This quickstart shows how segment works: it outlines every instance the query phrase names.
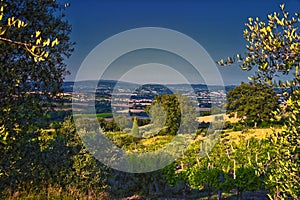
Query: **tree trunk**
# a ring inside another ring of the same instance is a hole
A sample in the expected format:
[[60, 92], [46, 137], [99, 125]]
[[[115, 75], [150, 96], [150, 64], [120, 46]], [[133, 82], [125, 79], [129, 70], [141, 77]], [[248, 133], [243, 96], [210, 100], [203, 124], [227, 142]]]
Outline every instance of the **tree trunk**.
[[[225, 182], [225, 180], [223, 172], [221, 172], [220, 175], [220, 182], [223, 183]], [[222, 189], [219, 189], [218, 192], [218, 200], [222, 200]]]
[[208, 187], [208, 200], [210, 200], [212, 195], [211, 187], [209, 185]]
[[218, 200], [222, 200], [222, 190], [218, 190]]
[[153, 192], [152, 183], [150, 183], [149, 188], [149, 194], [151, 195]]
[[164, 193], [165, 195], [170, 189], [169, 185], [166, 183], [165, 182]]
[[154, 184], [156, 192], [156, 194], [160, 194], [160, 192], [158, 184], [156, 180], [156, 177], [154, 177]]
[[243, 198], [243, 192], [241, 190], [237, 189], [237, 198], [238, 200], [242, 200]]

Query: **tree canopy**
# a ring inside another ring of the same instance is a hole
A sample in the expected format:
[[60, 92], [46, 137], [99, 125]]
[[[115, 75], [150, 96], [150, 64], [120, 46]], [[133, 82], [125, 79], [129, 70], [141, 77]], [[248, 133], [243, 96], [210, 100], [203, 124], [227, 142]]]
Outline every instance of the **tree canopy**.
[[279, 108], [279, 100], [273, 88], [269, 86], [260, 84], [246, 83], [242, 82], [240, 85], [229, 91], [227, 97], [227, 112], [232, 116], [237, 115], [237, 117], [248, 123], [254, 123], [255, 125], [260, 123], [264, 121], [269, 122], [274, 116], [273, 111]]
[[66, 20], [63, 20], [63, 13], [64, 7], [55, 1], [27, 0], [23, 0], [9, 1], [1, 0], [0, 5], [0, 71], [1, 78], [0, 85], [0, 104], [1, 112], [0, 125], [9, 132], [16, 132], [15, 129], [25, 130], [33, 124], [40, 122], [39, 118], [44, 114], [43, 109], [49, 106], [62, 90], [61, 85], [67, 72], [64, 60], [71, 55], [73, 43], [70, 40], [71, 27]]
[[54, 0], [1, 0], [0, 5], [0, 116], [0, 149], [1, 153], [0, 166], [0, 177], [1, 187], [9, 187], [12, 191], [24, 183], [39, 184], [41, 180], [38, 175], [43, 162], [39, 158], [43, 156], [42, 152], [41, 129], [46, 121], [44, 117], [47, 110], [52, 107], [54, 102], [59, 99], [59, 94], [62, 90], [62, 83], [67, 72], [65, 61], [71, 54], [73, 50], [73, 44], [70, 40], [71, 25], [64, 19], [64, 6]]
[[[159, 127], [164, 126], [159, 133], [159, 134], [164, 135], [168, 134], [169, 135], [176, 135], [177, 133], [181, 133], [188, 134], [195, 133], [198, 122], [196, 120], [199, 114], [196, 110], [193, 102], [187, 97], [181, 94], [165, 94], [163, 95], [156, 96], [154, 101], [151, 106], [151, 111], [150, 107], [146, 108], [146, 112], [150, 113], [150, 114], [154, 119], [153, 124], [154, 122], [155, 127]], [[166, 122], [164, 125], [162, 123]]]
[[[254, 82], [258, 82], [270, 85], [278, 86], [285, 90], [284, 94], [286, 103], [285, 114], [288, 118], [286, 120], [281, 132], [275, 132], [268, 140], [274, 148], [271, 150], [272, 156], [267, 165], [269, 166], [266, 171], [268, 179], [266, 183], [269, 193], [269, 197], [275, 199], [292, 197], [296, 199], [299, 195], [300, 165], [299, 161], [300, 143], [299, 139], [300, 127], [300, 91], [299, 87], [300, 83], [299, 71], [300, 61], [300, 34], [299, 30], [300, 20], [300, 14], [296, 13], [292, 15], [285, 10], [285, 6], [283, 3], [280, 7], [280, 12], [275, 12], [267, 16], [266, 22], [258, 18], [249, 18], [244, 31], [244, 36], [247, 43], [246, 48], [245, 59], [239, 54], [233, 57], [229, 57], [225, 60], [221, 60], [217, 63], [223, 66], [237, 62], [241, 62], [240, 67], [244, 70], [256, 70], [254, 75], [250, 79]], [[280, 110], [273, 110], [276, 116], [282, 115]], [[293, 73], [292, 78], [281, 76]]]

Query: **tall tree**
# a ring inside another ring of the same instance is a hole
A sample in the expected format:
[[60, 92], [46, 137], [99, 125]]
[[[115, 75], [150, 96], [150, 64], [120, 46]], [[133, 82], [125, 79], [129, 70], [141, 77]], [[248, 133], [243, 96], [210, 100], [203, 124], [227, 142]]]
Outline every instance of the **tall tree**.
[[[275, 133], [271, 136], [270, 140], [274, 148], [269, 152], [271, 156], [269, 160], [266, 183], [270, 193], [268, 197], [276, 199], [292, 197], [296, 199], [300, 196], [300, 169], [300, 160], [299, 162], [300, 146], [299, 136], [300, 130], [300, 92], [299, 88], [300, 80], [299, 72], [300, 60], [300, 34], [299, 30], [300, 20], [300, 15], [297, 13], [291, 15], [285, 10], [285, 6], [283, 3], [280, 7], [280, 12], [276, 12], [269, 14], [266, 22], [259, 19], [248, 18], [250, 22], [246, 23], [246, 28], [244, 32], [244, 36], [247, 42], [247, 50], [245, 59], [239, 55], [229, 58], [225, 61], [221, 59], [218, 63], [222, 65], [232, 64], [236, 61], [242, 61], [241, 68], [244, 70], [256, 69], [255, 76], [254, 74], [251, 80], [281, 87], [286, 90], [286, 102], [285, 115], [289, 116], [286, 121], [281, 132]], [[285, 81], [273, 79], [277, 76], [288, 75], [286, 74], [293, 73], [293, 78]], [[280, 111], [277, 111], [276, 115], [281, 115]]]
[[259, 84], [247, 83], [242, 82], [241, 85], [236, 87], [228, 92], [227, 99], [227, 113], [231, 116], [237, 115], [237, 117], [248, 123], [254, 123], [254, 127], [264, 121], [268, 122], [274, 117], [273, 110], [279, 108], [279, 100], [274, 90], [270, 87], [266, 85]]
[[[43, 117], [47, 108], [50, 108], [54, 99], [58, 99], [58, 95], [62, 90], [61, 85], [67, 72], [66, 68], [65, 59], [71, 56], [73, 43], [70, 40], [71, 25], [64, 19], [64, 10], [65, 6], [58, 3], [54, 0], [1, 0], [0, 3], [0, 110], [0, 149], [1, 153], [0, 166], [0, 177], [2, 185], [9, 184], [12, 190], [23, 181], [30, 181], [29, 176], [33, 163], [38, 157], [37, 153], [39, 147], [37, 143], [38, 134], [37, 129], [43, 122]], [[26, 171], [21, 178], [21, 173]], [[2, 180], [10, 180], [7, 182]]]
[[180, 125], [180, 121], [181, 115], [180, 105], [177, 97], [174, 94], [170, 95], [166, 94], [164, 95], [156, 96], [154, 101], [153, 104], [161, 104], [164, 109], [166, 113], [166, 120], [164, 130], [163, 128], [160, 132], [160, 134], [165, 134], [176, 135]]
[[[158, 134], [164, 135], [168, 134], [169, 135], [176, 135], [177, 133], [186, 134], [192, 134], [196, 132], [195, 126], [196, 128], [198, 124], [196, 120], [198, 116], [198, 113], [195, 108], [194, 102], [187, 97], [181, 94], [163, 94], [165, 95], [156, 96], [154, 101], [152, 105], [153, 109], [151, 114], [157, 119], [155, 120], [161, 120], [155, 124], [159, 126], [165, 125]], [[149, 106], [146, 110], [148, 112], [149, 110]]]
[[[6, 130], [11, 131], [16, 129], [16, 126], [26, 128], [31, 123], [40, 122], [36, 119], [43, 113], [42, 109], [56, 97], [58, 93], [62, 91], [61, 84], [67, 71], [64, 60], [70, 56], [72, 51], [72, 44], [69, 36], [71, 29], [70, 25], [63, 19], [63, 6], [55, 1], [27, 0], [6, 1], [2, 0], [1, 5], [2, 13], [0, 47], [1, 51], [0, 62], [0, 72], [1, 76], [0, 87], [0, 94], [1, 122], [5, 127]], [[23, 27], [22, 22], [25, 24]]]
[[141, 138], [141, 136], [139, 132], [138, 122], [136, 116], [133, 121], [132, 130], [131, 131], [131, 135], [136, 138]]

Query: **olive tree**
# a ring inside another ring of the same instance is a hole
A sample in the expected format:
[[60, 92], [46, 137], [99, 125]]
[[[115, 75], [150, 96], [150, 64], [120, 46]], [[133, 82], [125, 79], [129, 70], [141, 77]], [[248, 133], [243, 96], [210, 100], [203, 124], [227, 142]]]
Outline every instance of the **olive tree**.
[[228, 116], [233, 116], [236, 114], [238, 118], [248, 123], [254, 124], [254, 126], [258, 125], [262, 122], [268, 122], [274, 117], [274, 113], [271, 112], [275, 109], [279, 107], [279, 100], [273, 88], [266, 85], [246, 83], [242, 82], [241, 84], [228, 92], [227, 99], [227, 113], [231, 115]]
[[0, 0], [0, 77], [0, 149], [1, 153], [0, 166], [0, 172], [1, 186], [8, 186], [14, 189], [20, 184], [25, 181], [30, 182], [34, 177], [29, 176], [35, 168], [34, 164], [39, 158], [39, 146], [38, 142], [39, 134], [38, 129], [43, 123], [43, 117], [46, 111], [53, 106], [53, 102], [58, 98], [62, 89], [61, 85], [67, 72], [66, 68], [65, 59], [69, 57], [73, 50], [73, 44], [70, 40], [71, 27], [64, 18], [64, 10], [65, 6], [52, 0]]
[[46, 1], [37, 0], [33, 1], [26, 0], [6, 1], [2, 0], [1, 3], [0, 50], [0, 72], [1, 76], [0, 89], [1, 124], [6, 130], [11, 131], [25, 127], [34, 122], [40, 122], [36, 118], [45, 112], [41, 110], [50, 104], [53, 100], [62, 90], [61, 84], [67, 71], [64, 60], [71, 55], [72, 50], [72, 44], [69, 36], [71, 29], [70, 25], [63, 19], [62, 6], [55, 1], [50, 0]]
[[[248, 22], [244, 31], [244, 36], [247, 42], [245, 58], [238, 54], [232, 58], [230, 57], [226, 60], [219, 60], [218, 65], [227, 65], [240, 61], [242, 70], [255, 70], [255, 74], [250, 78], [255, 82], [259, 82], [283, 88], [285, 90], [284, 94], [285, 98], [286, 106], [283, 110], [285, 116], [288, 116], [284, 126], [280, 132], [274, 132], [270, 139], [273, 147], [269, 152], [270, 158], [268, 163], [266, 184], [269, 191], [269, 197], [275, 199], [292, 197], [298, 199], [300, 189], [299, 185], [300, 177], [299, 154], [300, 150], [299, 146], [300, 120], [300, 92], [299, 87], [300, 79], [299, 75], [300, 57], [300, 33], [299, 31], [300, 17], [298, 13], [291, 15], [285, 9], [285, 4], [280, 5], [280, 12], [275, 12], [268, 15], [266, 21], [256, 18], [254, 19], [250, 17]], [[281, 111], [274, 110], [275, 118], [282, 115]], [[284, 76], [292, 73], [293, 77], [289, 79], [285, 76], [286, 81], [282, 80]], [[278, 75], [281, 80], [275, 79]]]

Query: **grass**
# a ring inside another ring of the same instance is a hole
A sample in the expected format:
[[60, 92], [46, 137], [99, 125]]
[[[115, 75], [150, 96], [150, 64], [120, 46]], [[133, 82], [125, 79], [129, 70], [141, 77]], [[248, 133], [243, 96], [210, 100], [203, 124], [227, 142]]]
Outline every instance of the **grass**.
[[[112, 118], [113, 116], [113, 114], [111, 113], [100, 113], [96, 114], [96, 117], [99, 118]], [[81, 117], [86, 118], [94, 118], [95, 116], [95, 114], [80, 114]]]
[[[107, 200], [111, 199], [109, 194], [106, 192], [100, 192], [96, 194], [91, 192], [90, 191], [87, 195], [81, 192], [77, 189], [73, 189], [69, 188], [67, 190], [63, 191], [59, 188], [49, 187], [50, 188], [45, 188], [35, 192], [21, 192], [17, 191], [12, 195], [5, 195], [2, 199], [9, 200], [16, 200], [14, 199], [23, 200], [66, 200], [83, 199], [87, 199], [85, 200], [92, 199], [96, 199]], [[1, 200], [1, 195], [0, 198]]]
[[173, 136], [169, 136], [168, 135], [164, 136], [157, 136], [152, 138], [146, 139], [142, 139], [140, 142], [141, 144], [147, 148], [149, 148], [153, 146], [155, 146], [159, 148], [160, 148], [165, 145], [169, 143], [173, 138]]
[[252, 138], [259, 139], [264, 139], [273, 132], [272, 131], [270, 128], [264, 128], [260, 129], [258, 128], [256, 129], [249, 129], [245, 131], [236, 131], [228, 130], [230, 131], [225, 131], [224, 135], [229, 139], [233, 141], [240, 139], [241, 137], [247, 140]]
[[[4, 196], [4, 199], [10, 199], [8, 200], [16, 199], [25, 200], [48, 199], [52, 199], [56, 200], [61, 199], [67, 200], [76, 199], [112, 199], [108, 193], [90, 194], [83, 194], [76, 190], [70, 190], [62, 191], [58, 188], [50, 188], [48, 189], [44, 189], [40, 191], [26, 193], [22, 193]], [[113, 133], [109, 132], [111, 133], [106, 133], [106, 136], [126, 150], [142, 151], [145, 152], [154, 151], [168, 144], [174, 137], [166, 135], [164, 136], [157, 136], [149, 138], [144, 138], [138, 141], [138, 145], [134, 145], [134, 143], [131, 136], [126, 133], [118, 132]], [[222, 140], [236, 141], [237, 143], [241, 138], [246, 139], [254, 138], [263, 139], [273, 132], [270, 128], [258, 128], [256, 129], [249, 129], [246, 131], [239, 131], [225, 130], [221, 136]], [[205, 200], [208, 198], [204, 192], [197, 192], [194, 194], [188, 194], [185, 198], [181, 198], [180, 196], [169, 198], [168, 199], [192, 199]], [[244, 199], [265, 199], [263, 192], [259, 193], [249, 192], [245, 192]], [[234, 192], [230, 193], [223, 193], [223, 198], [229, 200], [237, 198]], [[217, 199], [217, 195], [215, 193], [211, 199]], [[157, 198], [162, 200], [167, 199], [163, 197]], [[198, 136], [197, 139], [201, 139], [202, 136]], [[146, 199], [153, 199], [151, 198], [143, 198]]]
[[214, 121], [216, 117], [220, 117], [223, 116], [225, 121], [227, 121], [231, 123], [234, 123], [239, 121], [240, 119], [233, 117], [229, 118], [229, 115], [221, 114], [217, 114], [213, 115], [206, 116], [200, 117], [198, 117], [198, 122], [210, 122]]
[[[101, 192], [97, 194], [92, 193], [88, 194], [77, 193], [70, 190], [65, 191], [61, 191], [61, 189], [55, 188], [48, 188], [50, 189], [45, 189], [38, 192], [34, 192], [28, 193], [16, 192], [14, 195], [16, 196], [8, 196], [4, 198], [7, 200], [16, 200], [14, 199], [23, 200], [63, 200], [84, 199], [88, 200], [99, 199], [104, 200], [117, 199], [112, 197], [109, 193], [105, 192]], [[197, 191], [190, 194], [186, 194], [185, 196], [181, 195], [177, 195], [170, 197], [165, 197], [161, 195], [154, 197], [148, 197], [136, 195], [129, 197], [117, 198], [121, 200], [126, 200], [130, 199], [135, 200], [142, 199], [153, 200], [151, 199], [166, 200], [166, 199], [173, 200], [181, 200], [185, 199], [190, 200], [208, 200], [207, 196], [205, 192]], [[257, 199], [265, 199], [266, 197], [264, 192], [244, 192], [243, 198], [244, 200]], [[233, 192], [229, 193], [223, 193], [222, 196], [224, 200], [233, 200], [237, 199], [236, 194]], [[219, 195], [213, 194], [210, 200], [217, 200]]]
[[126, 151], [145, 152], [149, 152], [154, 151], [163, 147], [169, 143], [170, 143], [174, 136], [164, 135], [166, 136], [157, 136], [150, 138], [143, 138], [135, 142], [134, 138], [130, 135], [126, 133], [120, 132], [113, 133], [109, 132], [105, 134], [105, 135], [119, 147]]
[[[273, 133], [273, 130], [270, 128], [253, 128], [243, 131], [237, 131], [227, 130], [221, 135], [221, 139], [224, 141], [238, 142], [242, 139], [246, 140], [250, 140], [252, 138], [259, 140], [267, 139], [267, 137]], [[280, 128], [276, 128], [275, 131], [277, 132], [281, 130]]]
[[[111, 140], [119, 147], [126, 151], [143, 152], [151, 152], [162, 148], [171, 142], [174, 136], [168, 135], [158, 135], [148, 138], [143, 138], [138, 140], [134, 140], [134, 139], [130, 134], [121, 132], [117, 132], [113, 133], [110, 132], [105, 135]], [[241, 139], [245, 140], [249, 140], [252, 138], [260, 140], [265, 139], [274, 131], [270, 128], [252, 128], [241, 131], [233, 131], [232, 129], [224, 130], [222, 134], [221, 133], [221, 138], [224, 142], [229, 141], [238, 143]], [[204, 136], [199, 135], [196, 140], [202, 139], [200, 138]], [[279, 131], [281, 129], [276, 127], [275, 131]], [[211, 118], [211, 116], [204, 117], [207, 119]]]

